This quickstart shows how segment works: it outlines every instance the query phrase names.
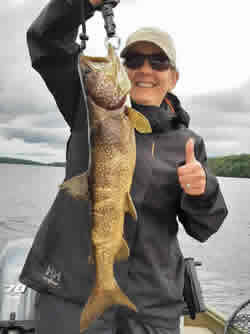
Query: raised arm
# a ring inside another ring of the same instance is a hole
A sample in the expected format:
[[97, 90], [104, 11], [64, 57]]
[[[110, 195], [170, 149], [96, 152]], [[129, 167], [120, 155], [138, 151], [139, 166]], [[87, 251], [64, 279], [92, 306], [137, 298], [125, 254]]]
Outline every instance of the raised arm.
[[[46, 84], [49, 90], [54, 97], [59, 109], [69, 126], [72, 127], [76, 107], [79, 102], [80, 84], [77, 69], [77, 57], [79, 46], [75, 41], [81, 20], [81, 1], [83, 1], [83, 13], [86, 20], [92, 16], [94, 12], [94, 8], [88, 0], [51, 0], [32, 24], [27, 32], [27, 41], [33, 68], [39, 72]], [[92, 1], [94, 5], [94, 0], [90, 0]]]
[[224, 199], [221, 192], [217, 178], [212, 174], [207, 165], [207, 156], [204, 142], [200, 137], [200, 141], [195, 144], [195, 155], [197, 159], [201, 164], [206, 174], [206, 181], [205, 192], [199, 196], [194, 196], [187, 194], [183, 191], [181, 198], [180, 210], [178, 216], [186, 231], [189, 235], [202, 242], [206, 241], [208, 238], [218, 230], [228, 213]]

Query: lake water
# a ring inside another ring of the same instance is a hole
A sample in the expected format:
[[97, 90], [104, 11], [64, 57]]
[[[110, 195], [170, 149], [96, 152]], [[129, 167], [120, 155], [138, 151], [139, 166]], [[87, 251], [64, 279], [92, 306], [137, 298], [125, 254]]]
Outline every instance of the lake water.
[[[250, 218], [249, 214], [250, 204], [250, 179], [218, 178], [229, 210], [229, 214], [220, 230], [205, 243], [200, 243], [186, 235], [181, 227], [180, 232], [180, 241], [185, 257], [192, 257], [202, 262], [202, 266], [198, 268], [198, 273], [202, 287], [206, 304], [214, 308], [227, 318], [239, 304], [250, 298]], [[0, 250], [8, 240], [34, 236], [40, 223], [51, 205], [57, 192], [58, 188], [64, 177], [64, 168], [0, 164]]]

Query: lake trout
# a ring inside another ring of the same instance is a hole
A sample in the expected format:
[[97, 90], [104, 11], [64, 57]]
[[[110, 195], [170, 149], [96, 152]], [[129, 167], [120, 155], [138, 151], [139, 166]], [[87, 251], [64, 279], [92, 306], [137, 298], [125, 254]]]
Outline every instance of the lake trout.
[[91, 261], [96, 265], [96, 279], [94, 287], [81, 315], [80, 322], [80, 332], [86, 330], [92, 322], [107, 309], [114, 304], [124, 305], [136, 312], [136, 307], [121, 290], [114, 276], [114, 262], [125, 260], [129, 257], [129, 247], [123, 237], [125, 212], [128, 212], [136, 221], [137, 215], [130, 193], [136, 160], [136, 154], [135, 129], [142, 133], [147, 133], [151, 132], [150, 124], [144, 116], [128, 106], [128, 95], [131, 87], [129, 79], [125, 70], [113, 48], [109, 45], [107, 58], [81, 56], [80, 66], [86, 76], [85, 83], [87, 95], [91, 132], [90, 142], [91, 160], [89, 170], [64, 182], [61, 186], [75, 198], [84, 200], [88, 198], [91, 202], [91, 210], [92, 226], [91, 235], [93, 254]]

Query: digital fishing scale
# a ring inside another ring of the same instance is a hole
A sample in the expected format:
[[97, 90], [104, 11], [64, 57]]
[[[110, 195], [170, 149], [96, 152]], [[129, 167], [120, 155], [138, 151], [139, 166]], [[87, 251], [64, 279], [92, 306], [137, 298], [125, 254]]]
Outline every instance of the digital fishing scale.
[[[104, 25], [106, 32], [105, 46], [107, 47], [108, 43], [112, 45], [114, 49], [119, 49], [120, 47], [120, 39], [116, 34], [116, 26], [114, 21], [114, 17], [113, 8], [121, 1], [119, 0], [103, 0], [103, 4], [97, 7], [96, 10], [98, 10], [102, 12], [103, 19], [105, 24]], [[86, 34], [86, 26], [84, 17], [84, 13], [82, 13], [82, 19], [83, 17], [82, 26], [82, 32], [80, 35], [81, 44], [80, 47], [80, 52], [82, 52], [86, 47], [86, 41], [88, 40], [88, 36]]]

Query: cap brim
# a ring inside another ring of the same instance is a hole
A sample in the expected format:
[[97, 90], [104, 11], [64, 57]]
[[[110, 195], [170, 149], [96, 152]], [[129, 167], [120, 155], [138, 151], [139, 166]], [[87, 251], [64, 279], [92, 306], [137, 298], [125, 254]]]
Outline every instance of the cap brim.
[[153, 41], [149, 41], [148, 39], [142, 40], [144, 39], [140, 40], [139, 40], [132, 43], [127, 46], [121, 51], [120, 56], [122, 57], [126, 57], [126, 55], [130, 52], [128, 51], [138, 43], [142, 42], [146, 42], [154, 44], [160, 48], [164, 53], [165, 54], [168, 56], [163, 48], [157, 43]]

